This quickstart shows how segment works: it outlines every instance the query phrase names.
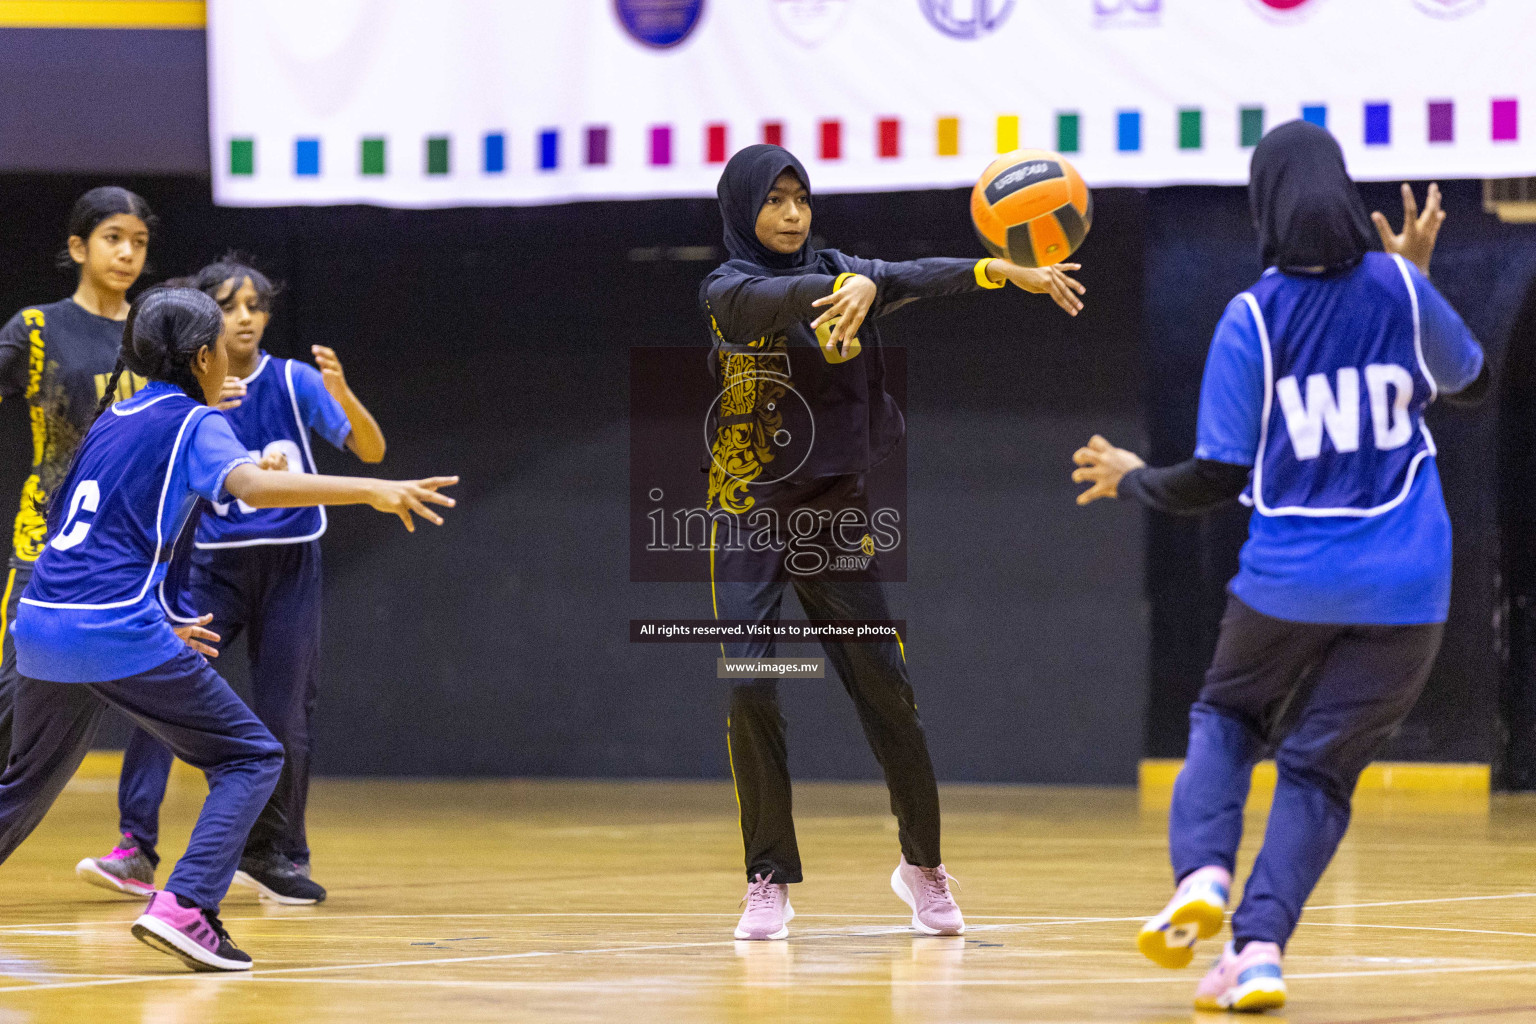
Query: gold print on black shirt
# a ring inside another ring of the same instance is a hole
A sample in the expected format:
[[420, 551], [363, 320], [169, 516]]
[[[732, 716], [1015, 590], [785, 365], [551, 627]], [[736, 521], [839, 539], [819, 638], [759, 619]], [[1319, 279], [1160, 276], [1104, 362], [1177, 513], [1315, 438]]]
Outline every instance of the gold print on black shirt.
[[718, 499], [720, 509], [739, 514], [748, 511], [756, 502], [747, 489], [777, 457], [768, 441], [783, 427], [783, 414], [777, 403], [788, 391], [788, 357], [784, 334], [756, 339], [750, 346], [763, 352], [718, 352], [722, 392], [719, 402], [719, 424], [712, 451], [707, 508], [713, 509]]
[[[74, 409], [57, 362], [47, 358], [44, 313], [38, 309], [26, 309], [21, 317], [28, 330], [28, 379], [24, 397], [28, 403], [33, 449], [32, 471], [23, 487], [13, 534], [13, 549], [16, 559], [32, 563], [41, 555], [47, 533], [45, 510], [48, 497], [59, 487], [88, 427], [93, 409]], [[115, 393], [115, 402], [131, 396], [147, 383], [144, 378], [124, 372]], [[104, 396], [111, 373], [94, 374], [96, 400]]]

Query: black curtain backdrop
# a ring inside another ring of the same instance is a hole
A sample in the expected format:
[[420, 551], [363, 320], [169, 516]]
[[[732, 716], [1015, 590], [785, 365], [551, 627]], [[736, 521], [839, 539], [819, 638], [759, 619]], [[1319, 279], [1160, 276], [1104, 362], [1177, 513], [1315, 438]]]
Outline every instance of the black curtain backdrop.
[[[316, 733], [316, 770], [331, 773], [725, 777], [725, 684], [714, 679], [714, 647], [629, 644], [629, 618], [709, 616], [708, 585], [628, 582], [627, 371], [631, 346], [698, 344], [701, 374], [706, 337], [694, 301], [720, 233], [713, 203], [694, 201], [426, 211], [337, 208], [264, 210], [212, 208], [206, 178], [130, 177], [113, 179], [146, 195], [163, 220], [150, 255], [157, 279], [184, 272], [235, 246], [286, 283], [268, 339], [271, 352], [303, 357], [312, 343], [332, 344], [390, 440], [385, 475], [462, 474], [448, 526], [406, 534], [398, 522], [364, 509], [336, 509], [326, 540], [324, 674]], [[1135, 447], [1142, 444], [1138, 391], [1145, 193], [1100, 191], [1095, 228], [1082, 249], [1090, 308], [1076, 321], [1017, 289], [913, 306], [892, 316], [887, 342], [909, 349], [909, 583], [892, 586], [893, 614], [910, 622], [907, 653], [940, 776], [948, 780], [1122, 783], [1133, 781], [1148, 678], [1140, 514], [1125, 506], [1074, 508], [1069, 456], [1095, 429]], [[819, 198], [815, 231], [827, 244], [885, 259], [980, 254], [970, 228], [965, 191]], [[6, 313], [69, 293], [73, 281], [50, 268], [69, 204], [96, 176], [1, 176], [0, 234], [7, 252], [0, 301]], [[783, 684], [795, 769], [801, 777], [878, 778], [847, 699], [830, 680]], [[29, 458], [20, 402], [0, 405], [0, 495], [15, 495]], [[356, 460], [320, 446], [322, 469], [357, 473]], [[241, 678], [239, 654], [220, 669]]]

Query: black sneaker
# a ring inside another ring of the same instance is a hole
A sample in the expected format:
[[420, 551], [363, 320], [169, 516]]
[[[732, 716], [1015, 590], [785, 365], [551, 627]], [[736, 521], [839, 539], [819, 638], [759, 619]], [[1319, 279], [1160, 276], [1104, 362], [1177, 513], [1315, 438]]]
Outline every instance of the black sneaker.
[[260, 897], [285, 905], [311, 905], [326, 900], [327, 892], [323, 887], [309, 879], [301, 869], [285, 856], [275, 853], [243, 856], [233, 882], [255, 889]]

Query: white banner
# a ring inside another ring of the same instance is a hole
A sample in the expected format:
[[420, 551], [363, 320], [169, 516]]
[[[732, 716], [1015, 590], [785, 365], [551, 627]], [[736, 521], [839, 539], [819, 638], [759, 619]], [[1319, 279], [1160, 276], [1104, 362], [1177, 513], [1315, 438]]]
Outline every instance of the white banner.
[[420, 207], [712, 195], [723, 159], [753, 141], [781, 141], [804, 161], [821, 192], [946, 187], [970, 184], [995, 153], [1020, 146], [1061, 149], [1094, 186], [1245, 182], [1251, 147], [1265, 128], [1301, 116], [1324, 123], [1342, 141], [1352, 173], [1363, 179], [1536, 175], [1536, 0], [259, 0], [209, 0], [210, 124], [216, 200], [237, 205], [368, 203]]

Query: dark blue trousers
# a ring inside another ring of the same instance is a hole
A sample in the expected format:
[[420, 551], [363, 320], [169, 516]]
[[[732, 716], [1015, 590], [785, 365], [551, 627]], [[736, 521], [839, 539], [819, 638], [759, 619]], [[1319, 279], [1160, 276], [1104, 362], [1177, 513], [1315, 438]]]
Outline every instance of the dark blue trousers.
[[58, 683], [19, 677], [14, 696], [14, 753], [0, 780], [0, 861], [4, 861], [37, 826], [89, 751], [103, 710], [110, 705], [125, 714], [188, 763], [204, 771], [210, 789], [185, 852], [164, 887], [215, 913], [233, 878], [247, 834], [282, 772], [282, 747], [199, 653], [186, 649], [165, 663], [140, 675], [103, 683]]
[[1212, 665], [1198, 700], [1193, 706], [1186, 762], [1175, 784], [1169, 828], [1171, 857], [1177, 881], [1208, 864], [1234, 870], [1252, 767], [1272, 750], [1277, 763], [1278, 781], [1263, 843], [1231, 922], [1235, 941], [1270, 941], [1284, 947], [1299, 921], [1302, 909], [1345, 834], [1351, 815], [1351, 799], [1359, 775], [1417, 702], [1440, 645], [1444, 624], [1397, 626], [1308, 624], [1270, 618], [1230, 596]]
[[[187, 608], [214, 615], [210, 628], [221, 636], [220, 653], [227, 652], [242, 633], [246, 636], [254, 712], [284, 747], [284, 773], [251, 830], [245, 849], [254, 854], [276, 851], [303, 865], [311, 860], [305, 823], [311, 749], [309, 724], [316, 698], [321, 623], [321, 570], [319, 542], [195, 551], [190, 569]], [[159, 813], [172, 763], [172, 753], [148, 731], [136, 729], [127, 746], [119, 788], [120, 830], [132, 834], [151, 855], [158, 840]]]

